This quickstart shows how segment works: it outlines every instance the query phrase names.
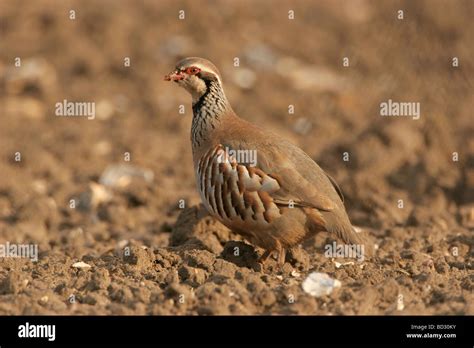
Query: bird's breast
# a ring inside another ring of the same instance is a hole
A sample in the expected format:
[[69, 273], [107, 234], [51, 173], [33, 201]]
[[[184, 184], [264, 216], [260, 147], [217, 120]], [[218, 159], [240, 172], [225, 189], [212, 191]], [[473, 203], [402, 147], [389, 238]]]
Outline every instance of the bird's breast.
[[226, 225], [231, 228], [240, 226], [260, 228], [268, 227], [277, 219], [281, 217], [281, 211], [273, 200], [271, 193], [277, 191], [280, 187], [276, 179], [272, 178], [259, 169], [238, 163], [233, 157], [229, 155], [221, 144], [212, 148], [198, 159], [195, 163], [197, 186], [204, 204], [208, 211]]

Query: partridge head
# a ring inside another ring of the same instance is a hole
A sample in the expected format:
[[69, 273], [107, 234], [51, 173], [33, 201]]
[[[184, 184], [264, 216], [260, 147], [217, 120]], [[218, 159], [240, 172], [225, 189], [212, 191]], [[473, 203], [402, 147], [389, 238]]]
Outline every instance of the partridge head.
[[261, 260], [265, 260], [273, 251], [277, 251], [280, 264], [284, 263], [286, 250], [298, 245], [305, 239], [319, 232], [328, 231], [346, 243], [364, 245], [366, 240], [355, 231], [350, 222], [343, 203], [343, 195], [336, 182], [317, 165], [303, 150], [269, 131], [261, 128], [237, 116], [230, 106], [224, 92], [221, 76], [217, 68], [210, 61], [192, 56], [178, 62], [175, 69], [164, 78], [168, 81], [173, 81], [190, 93], [192, 98], [193, 116], [191, 131], [191, 140], [197, 187], [204, 205], [210, 214], [227, 226], [264, 250]]

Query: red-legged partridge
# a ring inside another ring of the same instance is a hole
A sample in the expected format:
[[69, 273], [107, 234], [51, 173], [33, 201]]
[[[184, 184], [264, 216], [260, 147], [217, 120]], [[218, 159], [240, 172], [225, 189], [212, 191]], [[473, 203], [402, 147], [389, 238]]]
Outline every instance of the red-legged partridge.
[[[193, 115], [191, 134], [192, 148], [197, 186], [203, 202], [209, 213], [231, 229], [265, 250], [260, 260], [265, 260], [271, 252], [277, 251], [279, 263], [284, 264], [286, 250], [301, 243], [304, 239], [321, 231], [333, 233], [346, 243], [355, 244], [363, 244], [364, 240], [352, 227], [343, 204], [343, 197], [337, 183], [329, 176], [302, 150], [289, 142], [238, 117], [231, 108], [223, 90], [221, 76], [216, 67], [210, 61], [200, 58], [192, 57], [181, 60], [174, 71], [165, 76], [165, 80], [174, 81], [192, 95]], [[238, 153], [245, 154], [256, 153], [256, 163], [247, 163], [238, 160]]]

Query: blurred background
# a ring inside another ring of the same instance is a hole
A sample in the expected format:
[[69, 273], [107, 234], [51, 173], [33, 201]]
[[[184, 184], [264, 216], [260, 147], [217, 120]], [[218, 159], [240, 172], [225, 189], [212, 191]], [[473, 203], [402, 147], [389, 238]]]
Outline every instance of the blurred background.
[[[44, 1], [0, 0], [0, 239], [39, 242], [41, 251], [57, 247], [74, 256], [87, 246], [104, 250], [132, 237], [149, 245], [167, 245], [169, 232], [179, 212], [180, 199], [188, 206], [199, 203], [194, 178], [189, 137], [192, 113], [190, 96], [162, 79], [183, 56], [199, 56], [212, 60], [222, 73], [227, 96], [238, 115], [294, 141], [338, 181], [345, 195], [348, 212], [354, 224], [373, 229], [374, 236], [393, 226], [424, 228], [436, 225], [441, 236], [459, 232], [470, 238], [474, 222], [474, 100], [473, 85], [474, 61], [474, 3], [470, 1], [376, 1], [362, 0], [340, 1], [154, 1], [150, 0], [132, 1]], [[64, 100], [95, 102], [96, 114], [94, 121], [83, 117], [56, 117], [55, 104]], [[421, 103], [421, 118], [380, 116], [380, 103], [388, 100]], [[21, 58], [21, 67], [15, 67], [15, 58]], [[459, 67], [453, 67], [453, 58], [458, 57]], [[343, 57], [349, 58], [349, 66], [343, 66]], [[179, 105], [185, 105], [184, 115], [179, 113]], [[294, 11], [294, 20], [288, 19], [289, 11]], [[453, 152], [458, 153], [458, 161], [453, 161]], [[399, 200], [403, 200], [403, 209], [398, 209]], [[350, 161], [342, 161], [346, 151]], [[22, 161], [14, 160], [19, 151]], [[71, 210], [71, 199], [78, 206]], [[403, 10], [403, 20], [399, 19], [399, 10]]]

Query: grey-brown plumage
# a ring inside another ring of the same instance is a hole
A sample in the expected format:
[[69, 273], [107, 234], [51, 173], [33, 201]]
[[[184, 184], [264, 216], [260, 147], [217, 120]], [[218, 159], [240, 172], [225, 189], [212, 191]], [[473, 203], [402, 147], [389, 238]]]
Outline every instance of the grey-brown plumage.
[[[209, 213], [230, 228], [264, 249], [263, 260], [273, 251], [278, 251], [280, 263], [284, 263], [285, 250], [299, 244], [306, 238], [320, 231], [327, 231], [336, 235], [346, 243], [355, 244], [364, 244], [364, 240], [353, 228], [346, 213], [341, 191], [335, 182], [301, 149], [278, 136], [238, 117], [232, 109], [225, 95], [220, 75], [216, 67], [207, 60], [200, 58], [187, 58], [177, 63], [175, 71], [165, 76], [166, 80], [174, 81], [187, 90], [191, 94], [193, 102], [193, 119], [191, 131], [191, 138], [197, 185], [203, 202]], [[248, 153], [254, 150], [257, 156], [256, 166], [238, 160], [236, 153]]]

